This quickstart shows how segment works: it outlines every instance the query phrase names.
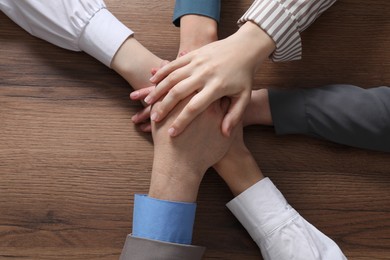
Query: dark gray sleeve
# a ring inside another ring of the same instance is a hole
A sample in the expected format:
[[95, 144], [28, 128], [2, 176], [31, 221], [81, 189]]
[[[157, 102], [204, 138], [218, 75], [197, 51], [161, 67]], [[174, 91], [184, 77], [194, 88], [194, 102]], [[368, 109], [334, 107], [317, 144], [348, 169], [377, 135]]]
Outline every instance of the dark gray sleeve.
[[381, 151], [390, 152], [390, 87], [378, 87], [367, 89], [360, 88], [352, 85], [331, 85], [320, 88], [302, 89], [289, 91], [277, 90], [269, 90], [269, 98], [272, 117], [275, 128], [277, 134], [305, 134], [323, 138], [334, 142], [356, 147]]
[[165, 242], [134, 237], [130, 235], [128, 235], [123, 249], [119, 260], [185, 260], [201, 260], [203, 255], [205, 251], [204, 247], [193, 246], [191, 245], [177, 244]]

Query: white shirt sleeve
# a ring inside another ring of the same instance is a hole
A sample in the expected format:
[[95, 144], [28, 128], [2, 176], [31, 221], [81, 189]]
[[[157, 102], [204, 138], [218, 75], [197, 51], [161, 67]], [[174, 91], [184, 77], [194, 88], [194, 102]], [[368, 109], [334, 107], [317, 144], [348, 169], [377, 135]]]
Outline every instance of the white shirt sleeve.
[[31, 34], [37, 37], [63, 48], [75, 51], [84, 51], [108, 66], [110, 66], [112, 59], [119, 48], [122, 44], [133, 32], [114, 17], [114, 15], [107, 10], [105, 3], [101, 0], [50, 0], [46, 1], [38, 0], [0, 0], [0, 10], [2, 11], [15, 22]]
[[267, 260], [288, 260], [292, 259], [303, 260], [340, 260], [346, 258], [336, 243], [309, 223], [292, 208], [280, 192], [267, 177], [254, 185], [229, 202], [227, 206], [246, 229], [260, 248], [264, 259]]

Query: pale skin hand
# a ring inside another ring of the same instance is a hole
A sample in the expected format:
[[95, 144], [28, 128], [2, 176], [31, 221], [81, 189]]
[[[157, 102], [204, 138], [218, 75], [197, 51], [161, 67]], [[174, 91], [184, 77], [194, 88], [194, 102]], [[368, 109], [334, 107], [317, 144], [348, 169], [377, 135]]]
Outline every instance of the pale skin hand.
[[[190, 14], [181, 17], [180, 24], [181, 22], [180, 31], [180, 45], [178, 53], [178, 57], [182, 56], [207, 44], [217, 40], [218, 39], [217, 32], [217, 22], [210, 18], [203, 16]], [[132, 117], [132, 121], [139, 126], [139, 129], [144, 132], [151, 132], [150, 117], [150, 105], [137, 113]], [[147, 95], [155, 88], [150, 86], [149, 88], [143, 89], [139, 91], [135, 91], [130, 94], [130, 99], [139, 101], [144, 100]], [[153, 68], [151, 72], [153, 76], [158, 70], [160, 68], [168, 64], [168, 61], [164, 61], [161, 66]]]
[[[151, 132], [150, 116], [151, 106], [143, 103], [144, 98], [156, 87], [152, 86], [151, 87], [147, 87], [139, 89], [130, 93], [130, 99], [134, 101], [141, 101], [145, 106], [145, 107], [135, 114], [131, 119], [136, 125], [139, 125], [140, 130], [144, 132]], [[154, 75], [158, 69], [164, 66], [170, 62], [165, 60], [160, 63], [161, 64], [159, 68], [152, 68], [151, 72], [153, 76]]]
[[195, 95], [172, 124], [168, 131], [171, 136], [178, 136], [192, 120], [210, 104], [225, 95], [231, 99], [231, 104], [228, 112], [223, 121], [222, 131], [225, 135], [229, 135], [230, 129], [239, 123], [250, 98], [253, 76], [262, 62], [274, 51], [275, 45], [271, 38], [256, 25], [251, 22], [247, 22], [234, 34], [226, 39], [211, 43], [172, 62], [160, 69], [150, 80], [157, 85], [156, 89], [145, 98], [146, 103], [151, 104], [165, 95], [162, 102], [151, 116], [152, 120], [158, 121], [162, 120], [173, 107], [181, 100], [194, 93]]
[[154, 157], [151, 182], [149, 196], [160, 199], [175, 201], [194, 202], [196, 199], [200, 183], [206, 170], [222, 158], [229, 148], [233, 140], [234, 134], [230, 138], [223, 136], [220, 130], [220, 125], [228, 107], [229, 103], [227, 99], [219, 100], [215, 102], [195, 119], [188, 127], [187, 131], [177, 138], [171, 138], [166, 132], [171, 122], [187, 103], [190, 99], [190, 97], [181, 102], [172, 110], [167, 119], [159, 123], [152, 122], [154, 146]]
[[[256, 125], [267, 125], [272, 126], [273, 124], [269, 101], [268, 93], [268, 89], [261, 89], [257, 90], [253, 90], [251, 96], [251, 100], [246, 109], [243, 116], [243, 126]], [[150, 117], [150, 106], [140, 111], [132, 117], [132, 121], [140, 126], [140, 129], [145, 132], [150, 132], [151, 128], [149, 119]], [[151, 87], [130, 93], [130, 98], [133, 100], [143, 100], [155, 87]]]

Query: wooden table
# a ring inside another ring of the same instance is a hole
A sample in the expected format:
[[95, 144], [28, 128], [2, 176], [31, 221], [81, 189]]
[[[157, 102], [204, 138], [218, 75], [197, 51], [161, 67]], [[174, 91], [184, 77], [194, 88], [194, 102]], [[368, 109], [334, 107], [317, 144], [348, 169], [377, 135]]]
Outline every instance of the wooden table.
[[[0, 259], [118, 259], [125, 237], [131, 230], [133, 193], [147, 193], [152, 163], [152, 145], [150, 136], [139, 132], [129, 120], [141, 106], [128, 100], [130, 86], [114, 72], [85, 54], [66, 51], [29, 35], [7, 18], [4, 14], [0, 15]], [[275, 136], [273, 128], [257, 126], [245, 129], [247, 143], [265, 174], [271, 178], [293, 206], [309, 221], [337, 242], [350, 259], [390, 259], [390, 158], [388, 154], [351, 148], [302, 136]], [[302, 61], [264, 65], [255, 80], [257, 87], [315, 87], [330, 83], [351, 83], [364, 87], [390, 85], [390, 3], [386, 0], [340, 0], [303, 34], [304, 57]], [[206, 175], [200, 190], [194, 238], [194, 244], [208, 247], [205, 259], [261, 259], [258, 248], [243, 228], [224, 206], [232, 197], [228, 189], [218, 176], [211, 169]], [[136, 32], [136, 37], [148, 48], [165, 59], [174, 59], [178, 45], [178, 31], [170, 22], [174, 1], [106, 0], [108, 7], [117, 17]], [[236, 30], [235, 22], [250, 5], [250, 0], [240, 1], [226, 0], [223, 5], [220, 37], [225, 37]]]

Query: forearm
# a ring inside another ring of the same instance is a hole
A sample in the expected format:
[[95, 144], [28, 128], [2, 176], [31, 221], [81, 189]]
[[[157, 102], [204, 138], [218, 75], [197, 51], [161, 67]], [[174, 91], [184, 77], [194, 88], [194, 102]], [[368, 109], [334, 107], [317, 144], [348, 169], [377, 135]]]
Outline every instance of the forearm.
[[269, 56], [274, 51], [276, 46], [275, 43], [269, 35], [255, 23], [249, 21], [240, 27], [238, 31], [229, 37], [231, 41], [232, 40], [238, 44], [240, 48], [240, 55], [242, 55], [247, 62], [249, 67], [254, 74], [258, 70], [260, 66]]
[[205, 170], [201, 170], [181, 158], [179, 153], [176, 154], [168, 152], [170, 150], [158, 148], [160, 149], [155, 149], [155, 152], [152, 170], [151, 182], [148, 196], [155, 198], [165, 200], [183, 202], [195, 202], [198, 192], [199, 186]]
[[227, 156], [219, 163], [213, 166], [214, 168], [223, 179], [226, 183], [234, 195], [236, 196], [240, 194], [253, 185], [259, 181], [264, 178], [262, 173], [256, 162], [247, 148], [243, 146], [231, 150]]
[[267, 89], [260, 89], [258, 90], [253, 90], [251, 94], [251, 99], [245, 111], [243, 118], [243, 122], [244, 126], [253, 125], [273, 125], [269, 102], [269, 95]]
[[180, 42], [179, 55], [181, 55], [191, 51], [199, 48], [205, 45], [218, 39], [217, 30], [217, 22], [213, 19], [205, 16], [199, 15], [194, 15], [186, 15], [180, 18], [181, 23], [180, 32]]
[[365, 89], [350, 85], [333, 85], [328, 87], [296, 90], [292, 91], [270, 90], [269, 97], [272, 116], [277, 134], [305, 134], [317, 136], [331, 141], [351, 146], [381, 151], [390, 152], [390, 105], [388, 101], [390, 98], [390, 87], [381, 87], [369, 89]]
[[122, 45], [117, 52], [112, 60], [111, 67], [126, 80], [127, 80], [134, 89], [138, 89], [148, 87], [152, 85], [149, 80], [151, 76], [151, 69], [160, 67], [163, 61], [158, 57], [152, 53], [141, 44], [133, 37], [129, 37]]
[[180, 28], [180, 45], [178, 55], [179, 57], [191, 51], [199, 48], [218, 39], [217, 32], [217, 24], [219, 20], [220, 12], [220, 0], [199, 0], [195, 1], [191, 0], [176, 0], [173, 18], [173, 23]]
[[200, 183], [200, 180], [190, 179], [192, 180], [184, 180], [173, 177], [169, 175], [162, 174], [153, 172], [152, 175], [151, 182], [148, 195], [150, 197], [158, 199], [179, 202], [190, 202], [192, 203], [196, 201], [197, 196]]

